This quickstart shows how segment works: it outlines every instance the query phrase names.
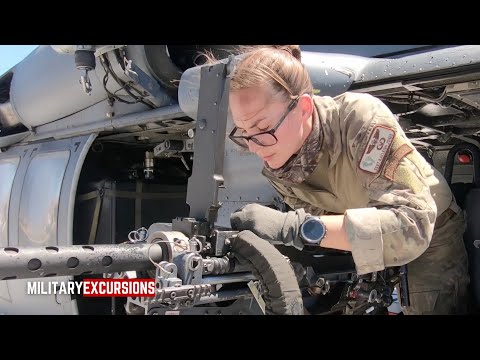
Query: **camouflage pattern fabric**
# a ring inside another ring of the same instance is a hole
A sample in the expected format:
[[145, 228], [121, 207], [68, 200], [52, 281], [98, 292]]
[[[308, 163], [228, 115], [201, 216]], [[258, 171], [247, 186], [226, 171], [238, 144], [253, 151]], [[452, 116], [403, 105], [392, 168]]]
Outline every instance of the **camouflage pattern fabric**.
[[402, 309], [405, 315], [432, 315], [455, 314], [464, 314], [468, 312], [467, 306], [469, 301], [468, 282], [467, 256], [462, 236], [465, 224], [462, 212], [456, 213], [451, 210], [446, 210], [447, 220], [435, 227], [430, 246], [419, 258], [408, 264], [408, 271], [409, 293], [411, 306]]
[[[438, 235], [434, 230], [436, 218], [457, 205], [443, 176], [423, 158], [410, 142], [386, 105], [371, 95], [347, 92], [334, 98], [314, 96], [313, 131], [298, 154], [294, 155], [285, 166], [277, 170], [265, 167], [262, 173], [283, 196], [286, 203], [295, 209], [304, 208], [306, 212], [316, 215], [333, 214], [344, 214], [347, 234], [358, 274], [363, 274], [382, 270], [386, 267], [398, 266], [409, 263], [409, 275], [412, 291], [412, 310], [417, 313], [435, 312], [434, 308], [438, 308], [440, 312], [451, 313], [454, 308], [445, 304], [442, 296], [438, 295], [434, 305], [430, 298], [418, 296], [418, 284], [427, 282], [427, 288], [454, 296], [456, 291], [453, 287], [441, 288], [438, 279], [445, 274], [445, 268], [449, 269], [458, 284], [468, 284], [467, 265], [463, 243], [456, 241], [457, 245], [436, 246], [436, 242], [445, 240], [447, 230]], [[449, 220], [461, 226], [463, 219], [457, 217]], [[417, 274], [434, 274], [426, 278]], [[462, 231], [455, 236], [461, 238]]]

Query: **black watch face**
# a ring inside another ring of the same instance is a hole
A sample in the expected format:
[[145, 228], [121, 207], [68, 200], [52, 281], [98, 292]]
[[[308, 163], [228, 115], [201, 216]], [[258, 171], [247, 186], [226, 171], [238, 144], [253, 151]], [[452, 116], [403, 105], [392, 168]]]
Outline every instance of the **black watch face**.
[[302, 231], [307, 241], [317, 242], [319, 241], [324, 237], [325, 233], [325, 228], [321, 222], [312, 219], [304, 223]]

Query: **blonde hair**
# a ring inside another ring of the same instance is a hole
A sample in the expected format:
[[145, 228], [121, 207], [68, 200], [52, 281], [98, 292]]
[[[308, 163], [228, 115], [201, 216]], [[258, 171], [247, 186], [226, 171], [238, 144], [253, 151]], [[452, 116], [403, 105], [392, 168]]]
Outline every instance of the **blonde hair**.
[[[313, 95], [313, 86], [309, 75], [305, 67], [301, 61], [301, 51], [299, 45], [260, 45], [256, 46], [240, 46], [235, 53], [244, 55], [236, 65], [231, 77], [230, 90], [233, 91], [260, 86], [268, 84], [272, 90], [274, 97], [279, 96], [285, 99], [292, 99], [304, 94]], [[208, 62], [212, 62], [215, 60], [210, 56], [208, 56]]]

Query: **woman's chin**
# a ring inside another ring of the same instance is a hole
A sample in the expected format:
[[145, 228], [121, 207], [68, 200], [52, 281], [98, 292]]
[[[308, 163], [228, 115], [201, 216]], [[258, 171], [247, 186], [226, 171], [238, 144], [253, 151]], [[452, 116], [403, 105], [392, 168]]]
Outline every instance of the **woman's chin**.
[[278, 160], [274, 159], [269, 159], [265, 161], [271, 169], [278, 169], [284, 165], [284, 163], [280, 163]]

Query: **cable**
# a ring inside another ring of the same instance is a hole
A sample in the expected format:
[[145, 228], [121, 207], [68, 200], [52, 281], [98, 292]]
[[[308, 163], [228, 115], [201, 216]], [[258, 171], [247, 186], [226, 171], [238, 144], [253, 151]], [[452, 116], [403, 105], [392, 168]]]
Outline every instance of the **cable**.
[[[134, 90], [141, 95], [139, 91], [127, 83], [123, 81], [119, 78], [117, 76], [113, 70], [109, 61], [103, 53], [100, 58], [103, 69], [104, 67], [105, 74], [103, 80], [103, 85], [105, 90], [109, 96], [109, 97], [114, 99], [120, 102], [128, 104], [135, 104], [141, 102], [146, 105], [152, 109], [156, 107], [150, 103], [145, 101], [143, 97], [138, 97], [130, 91], [130, 88]], [[117, 84], [122, 87], [113, 93], [108, 90], [106, 86], [108, 82], [109, 75], [111, 75]], [[116, 94], [119, 90], [124, 90], [136, 101], [128, 101], [121, 98]]]
[[[129, 83], [125, 83], [124, 81], [117, 77], [112, 68], [110, 62], [108, 62], [108, 65], [111, 73], [115, 80], [129, 95], [153, 109], [155, 106], [149, 102], [144, 101], [144, 95], [138, 90], [130, 85], [130, 81]], [[113, 51], [116, 58], [120, 65], [121, 63], [122, 65], [122, 60], [119, 49], [117, 49]], [[126, 67], [126, 63], [127, 59], [124, 53], [123, 62], [123, 66], [122, 68], [124, 72]], [[130, 90], [131, 89], [138, 93], [140, 97], [135, 96]]]
[[[111, 93], [108, 89], [107, 87], [108, 79], [110, 72], [104, 63], [103, 55], [101, 56], [100, 56], [102, 67], [104, 68], [105, 74], [102, 81], [104, 89], [107, 93], [109, 97], [109, 99], [113, 99], [123, 103], [130, 104], [134, 104], [139, 102], [138, 100], [131, 102], [123, 99], [116, 95], [116, 91], [115, 93]], [[122, 88], [118, 90], [122, 90], [124, 88]]]
[[377, 97], [393, 103], [404, 104], [427, 103], [434, 103], [439, 104], [449, 96], [445, 87], [439, 97], [434, 98], [430, 95], [426, 93], [418, 92], [414, 92], [406, 94], [399, 94], [387, 95], [383, 96], [379, 95]]

